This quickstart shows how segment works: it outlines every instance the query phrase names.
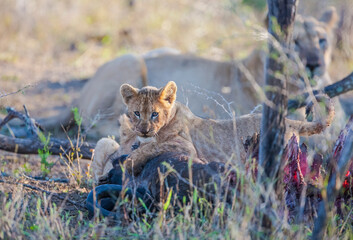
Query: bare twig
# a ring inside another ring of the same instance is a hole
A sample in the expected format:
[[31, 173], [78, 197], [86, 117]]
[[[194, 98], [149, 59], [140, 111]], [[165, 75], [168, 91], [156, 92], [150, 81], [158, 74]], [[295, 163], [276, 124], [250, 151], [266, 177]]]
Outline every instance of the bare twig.
[[26, 178], [34, 181], [43, 182], [52, 182], [65, 183], [69, 183], [69, 179], [53, 178], [47, 179], [43, 177], [34, 177], [23, 174], [21, 175]]
[[15, 182], [11, 182], [3, 180], [0, 179], [0, 183], [10, 184], [15, 185], [21, 185], [27, 188], [38, 191], [46, 193], [46, 194], [54, 196], [61, 200], [66, 201], [72, 204], [81, 208], [86, 209], [86, 207], [82, 204], [74, 201], [62, 196], [57, 193], [56, 193], [49, 191], [43, 189], [35, 186], [33, 186], [29, 184]]
[[30, 137], [38, 137], [38, 135], [39, 129], [43, 130], [42, 129], [38, 123], [32, 118], [30, 118], [29, 114], [25, 105], [23, 105], [25, 112], [25, 114], [21, 113], [10, 107], [7, 107], [6, 109], [8, 113], [8, 114], [3, 120], [0, 124], [0, 129], [6, 124], [13, 119], [17, 118], [23, 121], [25, 124], [27, 128], [27, 136]]
[[6, 97], [12, 95], [16, 94], [23, 91], [28, 88], [33, 86], [31, 85], [26, 85], [26, 86], [16, 91], [8, 93], [1, 93], [0, 91], [0, 98]]

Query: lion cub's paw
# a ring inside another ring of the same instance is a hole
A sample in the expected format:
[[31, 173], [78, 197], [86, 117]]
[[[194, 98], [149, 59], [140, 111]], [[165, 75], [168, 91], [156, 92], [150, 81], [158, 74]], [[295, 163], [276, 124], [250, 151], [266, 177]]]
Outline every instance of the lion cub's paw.
[[100, 177], [105, 175], [109, 172], [112, 167], [112, 165], [109, 160], [109, 156], [118, 150], [120, 146], [119, 145], [115, 140], [108, 138], [103, 138], [98, 141], [94, 151], [94, 155], [92, 163], [90, 169], [92, 176], [97, 183], [99, 182]]

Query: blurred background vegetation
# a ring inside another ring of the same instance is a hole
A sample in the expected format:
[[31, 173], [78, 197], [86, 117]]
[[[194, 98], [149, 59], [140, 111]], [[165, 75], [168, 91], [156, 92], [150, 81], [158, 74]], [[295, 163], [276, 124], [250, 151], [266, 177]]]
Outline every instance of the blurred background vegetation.
[[[0, 0], [0, 7], [0, 93], [12, 92], [29, 85], [36, 86], [43, 81], [57, 82], [62, 83], [72, 79], [86, 78], [92, 76], [98, 67], [107, 61], [125, 53], [133, 53], [142, 54], [152, 49], [162, 47], [172, 47], [184, 52], [218, 60], [231, 60], [245, 57], [256, 47], [267, 46], [261, 33], [266, 13], [266, 0], [220, 0], [216, 1], [202, 0], [189, 1], [185, 0], [103, 0], [99, 1], [85, 0]], [[315, 0], [307, 1], [301, 0], [299, 4], [299, 13], [318, 17], [324, 11], [325, 7], [331, 5], [335, 6], [340, 14], [345, 9], [352, 23], [352, 5], [351, 0]], [[344, 63], [336, 64], [332, 77], [337, 80], [353, 70], [353, 63], [349, 58], [353, 44], [347, 43], [352, 35], [348, 33], [345, 42], [342, 46], [345, 58]], [[25, 102], [30, 105], [27, 98], [18, 95], [0, 99], [2, 106], [7, 105], [19, 107]], [[57, 95], [53, 93], [51, 101], [67, 104], [72, 100], [72, 95], [64, 92]], [[29, 106], [30, 111], [34, 109], [43, 109], [50, 101], [43, 102], [39, 96], [30, 99], [36, 106]], [[348, 25], [347, 29], [353, 31], [353, 27]]]

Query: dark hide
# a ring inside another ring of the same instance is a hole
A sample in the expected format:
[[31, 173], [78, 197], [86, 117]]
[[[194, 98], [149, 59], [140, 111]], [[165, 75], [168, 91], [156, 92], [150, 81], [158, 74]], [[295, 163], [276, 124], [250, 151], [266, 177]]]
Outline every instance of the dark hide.
[[[207, 164], [192, 164], [189, 170], [189, 158], [177, 153], [166, 153], [152, 159], [148, 162], [139, 176], [133, 177], [126, 173], [123, 173], [122, 168], [126, 156], [121, 156], [113, 160], [113, 168], [106, 177], [100, 180], [100, 186], [96, 188], [96, 206], [109, 211], [101, 211], [102, 215], [107, 216], [111, 215], [115, 202], [121, 191], [123, 184], [128, 189], [127, 194], [131, 198], [134, 194], [141, 199], [150, 210], [158, 210], [159, 202], [165, 202], [171, 188], [172, 190], [171, 204], [177, 209], [182, 206], [183, 202], [189, 202], [193, 192], [196, 188], [199, 197], [203, 197], [211, 203], [215, 201], [216, 197], [231, 204], [233, 194], [231, 193], [235, 190], [236, 180], [236, 173], [227, 169], [223, 163], [212, 162]], [[92, 192], [87, 200], [87, 205], [91, 213], [93, 213], [93, 194]], [[114, 190], [110, 197], [105, 195], [110, 190]], [[188, 177], [190, 172], [193, 177]], [[192, 178], [192, 182], [188, 181]], [[99, 195], [103, 192], [103, 196]]]

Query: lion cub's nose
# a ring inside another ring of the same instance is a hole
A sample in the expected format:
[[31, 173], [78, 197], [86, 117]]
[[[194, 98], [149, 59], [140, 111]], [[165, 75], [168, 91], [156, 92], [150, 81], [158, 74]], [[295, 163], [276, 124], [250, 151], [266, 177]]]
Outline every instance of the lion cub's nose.
[[149, 132], [149, 130], [145, 129], [144, 129], [140, 131], [142, 134], [147, 135]]

